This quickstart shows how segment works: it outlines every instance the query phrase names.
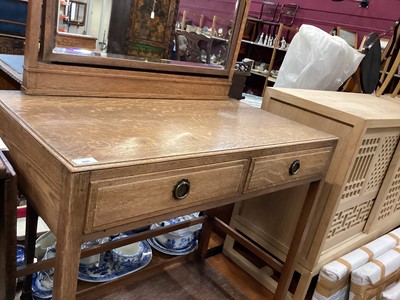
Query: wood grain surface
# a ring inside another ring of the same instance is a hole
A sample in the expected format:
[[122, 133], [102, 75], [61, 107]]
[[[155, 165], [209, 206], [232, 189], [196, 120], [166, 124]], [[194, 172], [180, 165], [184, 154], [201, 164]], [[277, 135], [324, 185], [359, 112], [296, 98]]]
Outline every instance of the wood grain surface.
[[0, 94], [1, 105], [7, 110], [12, 110], [14, 116], [28, 131], [33, 132], [39, 142], [71, 168], [83, 166], [73, 162], [74, 159], [91, 158], [97, 160], [90, 164], [92, 169], [110, 167], [114, 164], [132, 164], [151, 159], [160, 159], [167, 160], [197, 156], [204, 154], [220, 154], [235, 151], [252, 150], [285, 146], [330, 139], [329, 135], [234, 100], [228, 101], [182, 101], [130, 99], [94, 98], [44, 96], [27, 96], [16, 90]]

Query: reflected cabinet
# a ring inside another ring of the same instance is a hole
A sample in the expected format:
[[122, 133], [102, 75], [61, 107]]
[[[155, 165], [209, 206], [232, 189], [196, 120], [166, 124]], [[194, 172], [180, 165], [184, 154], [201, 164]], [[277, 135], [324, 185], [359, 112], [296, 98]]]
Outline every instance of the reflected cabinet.
[[[179, 0], [159, 0], [153, 1], [136, 0], [132, 1], [113, 1], [110, 20], [110, 27], [108, 35], [108, 52], [119, 54], [129, 55], [137, 57], [160, 58], [168, 58], [173, 46], [173, 34], [175, 27], [179, 5]], [[129, 17], [122, 17], [125, 13]]]

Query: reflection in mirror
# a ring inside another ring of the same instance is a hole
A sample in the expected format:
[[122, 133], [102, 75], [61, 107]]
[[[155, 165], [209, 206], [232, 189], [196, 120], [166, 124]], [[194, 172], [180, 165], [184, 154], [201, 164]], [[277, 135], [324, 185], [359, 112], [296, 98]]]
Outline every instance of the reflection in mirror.
[[[88, 0], [84, 2], [79, 2], [64, 0], [58, 0], [58, 27], [55, 46], [52, 53], [56, 54], [71, 54], [81, 56], [135, 61], [164, 63], [182, 66], [202, 64], [208, 68], [225, 69], [236, 15], [236, 11], [239, 0]], [[92, 59], [93, 63], [101, 64], [96, 59]], [[93, 41], [88, 47], [87, 40]]]
[[63, 21], [59, 23], [58, 30], [62, 32], [68, 32], [71, 25], [78, 27], [85, 25], [86, 18], [87, 4], [86, 2], [68, 1], [60, 1], [59, 14], [59, 21]]
[[73, 25], [80, 26], [81, 26], [85, 25], [86, 9], [86, 3], [71, 1], [70, 9], [69, 14], [69, 23]]

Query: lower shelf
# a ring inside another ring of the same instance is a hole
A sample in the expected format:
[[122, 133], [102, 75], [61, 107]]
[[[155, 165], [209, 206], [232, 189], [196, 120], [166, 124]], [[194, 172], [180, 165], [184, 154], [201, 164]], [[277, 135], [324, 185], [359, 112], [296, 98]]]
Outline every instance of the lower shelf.
[[[152, 272], [146, 272], [146, 275], [137, 276], [136, 280], [130, 279], [120, 285], [110, 287], [104, 291], [100, 291], [95, 288], [92, 293], [82, 295], [78, 294], [77, 299], [82, 299], [89, 300], [94, 299], [98, 300], [119, 299], [133, 299], [133, 294], [135, 299], [185, 299], [189, 298], [198, 299], [200, 294], [202, 299], [263, 299], [268, 300], [273, 299], [272, 293], [256, 282], [242, 270], [222, 254], [218, 254], [209, 258], [205, 261], [198, 258], [194, 255], [189, 255], [185, 260], [173, 258], [168, 266], [161, 269], [154, 268]], [[164, 260], [169, 258], [161, 257], [157, 253], [153, 263], [157, 264], [158, 259]]]

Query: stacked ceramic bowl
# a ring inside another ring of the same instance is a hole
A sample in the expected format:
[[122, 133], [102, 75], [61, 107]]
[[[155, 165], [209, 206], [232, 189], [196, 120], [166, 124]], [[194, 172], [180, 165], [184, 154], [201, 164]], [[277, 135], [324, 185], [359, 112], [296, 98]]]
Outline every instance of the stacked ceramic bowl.
[[[184, 255], [194, 251], [197, 245], [198, 233], [201, 228], [201, 223], [196, 225], [174, 231], [161, 235], [148, 239], [149, 244], [155, 249], [160, 252], [171, 255]], [[166, 226], [173, 225], [184, 221], [193, 219], [198, 217], [200, 213], [193, 213], [193, 214], [182, 216], [164, 221], [159, 223], [153, 224], [150, 229], [160, 228]]]
[[[141, 241], [122, 246], [103, 253], [86, 258], [86, 260], [82, 259], [79, 266], [78, 277], [81, 281], [96, 282], [104, 282], [113, 280], [139, 270], [143, 268], [151, 261], [152, 253], [150, 245], [145, 241]], [[111, 241], [119, 240], [127, 237], [127, 234], [121, 234], [112, 238]], [[104, 241], [99, 241], [101, 245]]]
[[[135, 264], [139, 262], [143, 254], [145, 246], [142, 242], [137, 242], [130, 244], [110, 250], [112, 251], [111, 252], [112, 258], [115, 263], [123, 264], [124, 265]], [[113, 241], [125, 238], [128, 237], [125, 235], [120, 235], [113, 239]]]
[[[54, 268], [51, 268], [32, 274], [32, 298], [35, 300], [47, 299], [51, 299], [52, 297], [53, 282]], [[56, 253], [56, 249], [54, 244], [46, 248], [45, 252], [41, 260], [49, 259], [55, 257]], [[45, 244], [44, 240], [48, 238], [52, 240], [51, 234], [48, 234], [39, 241], [41, 243], [37, 243], [36, 252], [39, 248], [39, 252], [41, 255], [40, 248]]]
[[[152, 258], [152, 251], [150, 245], [145, 241], [140, 241], [135, 243], [129, 244], [112, 250], [97, 254], [81, 259], [78, 271], [78, 279], [90, 282], [103, 282], [110, 281], [137, 271], [149, 264]], [[33, 273], [32, 292], [34, 300], [50, 300], [52, 295], [54, 268]], [[39, 261], [54, 257], [56, 253], [56, 238], [54, 234], [49, 231], [37, 239], [36, 244], [35, 255]], [[106, 237], [92, 241], [85, 242], [81, 245], [81, 249], [91, 248], [98, 245], [104, 244], [112, 240], [118, 240], [127, 237], [124, 233], [112, 238]]]

